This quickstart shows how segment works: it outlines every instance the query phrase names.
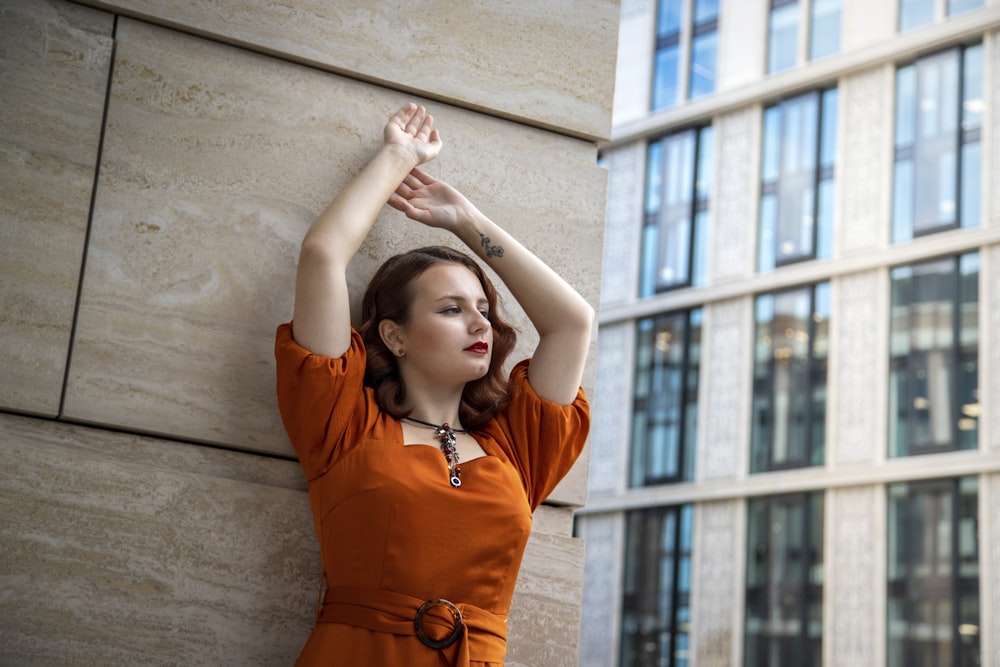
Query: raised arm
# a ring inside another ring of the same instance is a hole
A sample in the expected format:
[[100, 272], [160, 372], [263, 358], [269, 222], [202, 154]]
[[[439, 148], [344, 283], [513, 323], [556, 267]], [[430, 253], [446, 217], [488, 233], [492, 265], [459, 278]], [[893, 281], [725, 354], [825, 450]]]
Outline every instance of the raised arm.
[[391, 117], [384, 129], [384, 145], [372, 160], [337, 196], [315, 221], [302, 242], [297, 273], [293, 328], [294, 337], [299, 344], [314, 353], [337, 357], [346, 352], [350, 344], [350, 317], [346, 273], [347, 266], [370, 230], [379, 212], [395, 189], [414, 167], [434, 158], [440, 150], [441, 142], [431, 117], [423, 107], [409, 103]]
[[455, 189], [415, 168], [399, 186], [388, 203], [416, 221], [451, 231], [495, 271], [518, 301], [538, 332], [540, 339], [529, 367], [529, 382], [540, 397], [564, 405], [573, 402], [579, 388], [588, 351], [594, 314], [593, 308], [569, 284], [507, 232], [492, 221]]

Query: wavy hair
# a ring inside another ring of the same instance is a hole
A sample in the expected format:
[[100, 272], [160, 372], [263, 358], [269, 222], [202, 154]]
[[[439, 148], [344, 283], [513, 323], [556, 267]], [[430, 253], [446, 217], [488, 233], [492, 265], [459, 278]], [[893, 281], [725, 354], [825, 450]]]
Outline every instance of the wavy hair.
[[493, 333], [493, 353], [488, 371], [482, 378], [466, 383], [458, 412], [461, 423], [468, 429], [475, 429], [490, 420], [508, 401], [508, 384], [503, 365], [516, 344], [516, 330], [499, 316], [497, 291], [479, 264], [466, 254], [445, 246], [429, 246], [391, 257], [382, 264], [370, 281], [362, 301], [362, 322], [359, 331], [366, 348], [367, 360], [364, 383], [373, 388], [380, 408], [399, 420], [410, 414], [405, 408], [406, 390], [400, 374], [397, 359], [385, 345], [378, 331], [379, 322], [387, 319], [402, 325], [408, 322], [414, 297], [413, 282], [425, 271], [436, 264], [453, 263], [467, 267], [477, 276], [489, 304], [488, 317]]

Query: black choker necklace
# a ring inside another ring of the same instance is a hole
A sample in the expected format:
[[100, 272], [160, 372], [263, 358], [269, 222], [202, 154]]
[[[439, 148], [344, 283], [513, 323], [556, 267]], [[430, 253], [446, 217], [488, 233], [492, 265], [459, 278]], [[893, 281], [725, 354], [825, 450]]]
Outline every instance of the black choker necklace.
[[468, 433], [464, 429], [453, 429], [447, 422], [439, 425], [407, 416], [405, 420], [435, 429], [435, 436], [439, 439], [440, 447], [448, 466], [450, 484], [456, 488], [461, 487], [461, 469], [458, 464], [459, 456], [456, 447], [456, 433]]

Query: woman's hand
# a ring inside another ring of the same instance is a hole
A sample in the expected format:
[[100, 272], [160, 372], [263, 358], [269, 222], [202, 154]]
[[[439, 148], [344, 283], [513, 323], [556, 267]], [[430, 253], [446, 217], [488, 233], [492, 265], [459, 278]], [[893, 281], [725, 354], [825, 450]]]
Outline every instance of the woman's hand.
[[438, 133], [434, 127], [434, 120], [424, 107], [409, 103], [392, 115], [386, 125], [383, 132], [385, 145], [402, 148], [410, 153], [418, 165], [429, 161], [438, 155], [442, 147], [442, 143]]
[[388, 202], [391, 206], [401, 211], [408, 217], [425, 225], [455, 232], [461, 223], [470, 219], [478, 212], [474, 205], [453, 187], [418, 169], [413, 169], [391, 196]]

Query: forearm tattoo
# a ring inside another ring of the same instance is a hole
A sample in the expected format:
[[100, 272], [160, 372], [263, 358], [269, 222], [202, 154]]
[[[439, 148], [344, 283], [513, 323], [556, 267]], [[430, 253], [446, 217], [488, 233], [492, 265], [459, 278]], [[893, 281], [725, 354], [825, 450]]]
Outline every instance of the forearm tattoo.
[[481, 233], [479, 233], [482, 247], [483, 247], [487, 257], [502, 257], [504, 253], [503, 247], [499, 245], [491, 245], [491, 239], [487, 236]]

